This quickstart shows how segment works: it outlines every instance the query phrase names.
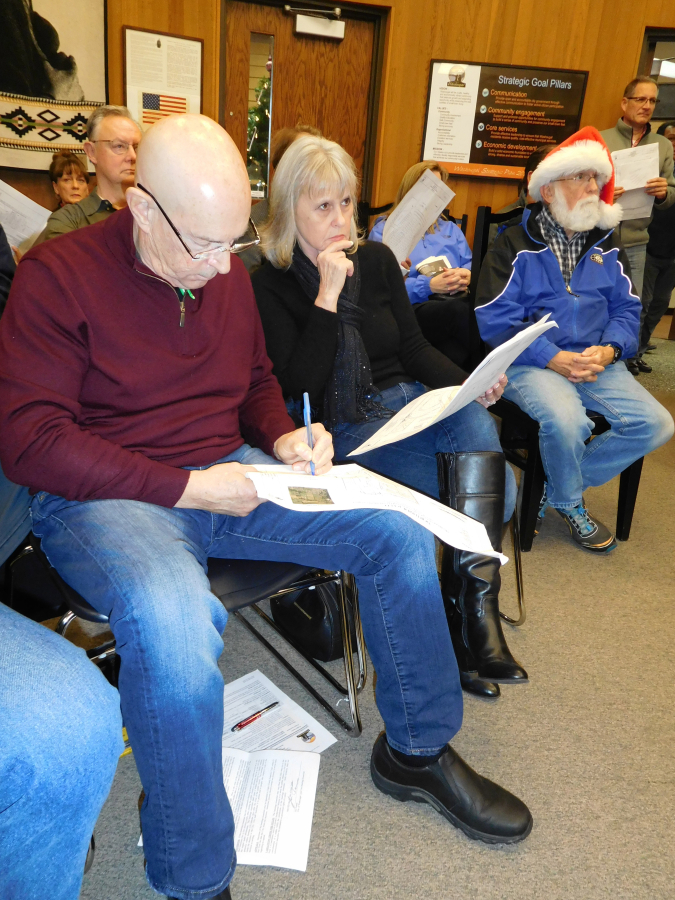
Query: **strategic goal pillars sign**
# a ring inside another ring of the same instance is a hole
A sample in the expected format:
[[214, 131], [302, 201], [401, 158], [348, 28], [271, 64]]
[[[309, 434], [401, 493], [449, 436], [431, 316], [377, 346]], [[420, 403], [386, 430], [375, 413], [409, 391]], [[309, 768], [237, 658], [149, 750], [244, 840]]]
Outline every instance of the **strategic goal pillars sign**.
[[440, 161], [450, 173], [497, 178], [520, 179], [524, 174], [524, 164], [530, 154], [542, 144], [557, 144], [578, 130], [588, 74], [584, 71], [431, 60], [422, 159]]

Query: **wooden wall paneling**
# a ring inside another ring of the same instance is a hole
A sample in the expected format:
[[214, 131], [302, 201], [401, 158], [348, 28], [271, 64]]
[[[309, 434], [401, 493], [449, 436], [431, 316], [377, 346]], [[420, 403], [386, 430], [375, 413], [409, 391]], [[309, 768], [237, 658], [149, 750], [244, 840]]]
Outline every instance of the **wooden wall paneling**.
[[0, 179], [43, 207], [52, 211], [57, 208], [57, 198], [53, 190], [51, 181], [48, 172], [25, 170], [8, 167], [0, 167]]
[[374, 27], [371, 22], [347, 19], [345, 39], [339, 43], [294, 34], [294, 17], [285, 14], [277, 7], [228, 0], [226, 7], [226, 76], [225, 119], [226, 127], [245, 158], [247, 114], [247, 98], [240, 85], [248, 83], [250, 35], [256, 33], [274, 34], [272, 109], [272, 131], [302, 123], [315, 125], [328, 137], [341, 143], [354, 158], [360, 171], [363, 165], [367, 119], [368, 88], [373, 47]]
[[124, 104], [122, 26], [143, 28], [203, 39], [204, 66], [203, 113], [217, 120], [220, 46], [220, 0], [107, 0], [108, 47], [108, 81], [110, 103]]

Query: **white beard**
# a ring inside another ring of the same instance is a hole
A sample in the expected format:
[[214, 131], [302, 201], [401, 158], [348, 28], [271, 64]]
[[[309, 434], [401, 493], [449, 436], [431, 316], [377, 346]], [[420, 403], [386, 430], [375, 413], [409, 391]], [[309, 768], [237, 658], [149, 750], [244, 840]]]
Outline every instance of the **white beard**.
[[558, 197], [556, 192], [550, 204], [550, 211], [555, 220], [564, 228], [576, 233], [589, 231], [599, 224], [601, 217], [601, 210], [598, 196], [592, 195], [579, 200], [571, 211], [567, 206], [566, 201], [562, 198]]

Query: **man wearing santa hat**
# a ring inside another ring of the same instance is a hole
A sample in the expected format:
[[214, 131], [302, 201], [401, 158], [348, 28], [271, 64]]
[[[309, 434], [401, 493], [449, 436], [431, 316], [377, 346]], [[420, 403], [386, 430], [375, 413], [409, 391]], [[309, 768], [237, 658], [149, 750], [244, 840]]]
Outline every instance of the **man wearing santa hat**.
[[[627, 371], [624, 360], [636, 355], [641, 302], [632, 290], [626, 256], [613, 230], [620, 220], [621, 209], [613, 205], [614, 167], [608, 150], [598, 130], [586, 126], [549, 153], [532, 174], [529, 190], [537, 205], [525, 210], [521, 220], [506, 228], [485, 258], [477, 288], [476, 313], [482, 338], [493, 348], [549, 313], [557, 325], [536, 339], [507, 371], [509, 382], [503, 394], [540, 423], [540, 448], [547, 481], [539, 512], [539, 528], [549, 505], [564, 518], [575, 541], [589, 552], [606, 553], [617, 547], [611, 531], [587, 511], [582, 493], [589, 487], [605, 484], [633, 462], [669, 440], [674, 430], [672, 417]], [[611, 429], [587, 443], [594, 425], [585, 412], [602, 413]]]

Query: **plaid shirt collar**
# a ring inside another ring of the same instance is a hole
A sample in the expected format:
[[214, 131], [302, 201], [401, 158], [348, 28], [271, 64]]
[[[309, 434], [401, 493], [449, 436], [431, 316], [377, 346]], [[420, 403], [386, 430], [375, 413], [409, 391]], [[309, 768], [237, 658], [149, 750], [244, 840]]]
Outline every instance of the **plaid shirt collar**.
[[572, 238], [568, 240], [565, 230], [553, 217], [544, 203], [537, 217], [537, 221], [544, 239], [556, 257], [560, 267], [566, 286], [569, 290], [570, 281], [575, 268], [581, 256], [587, 238], [590, 232], [586, 231], [575, 233]]

